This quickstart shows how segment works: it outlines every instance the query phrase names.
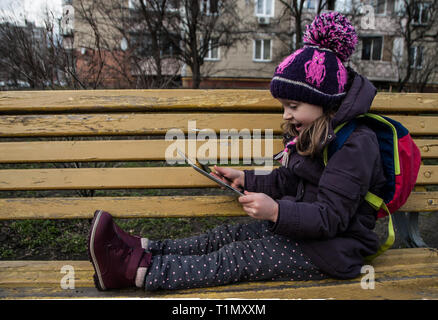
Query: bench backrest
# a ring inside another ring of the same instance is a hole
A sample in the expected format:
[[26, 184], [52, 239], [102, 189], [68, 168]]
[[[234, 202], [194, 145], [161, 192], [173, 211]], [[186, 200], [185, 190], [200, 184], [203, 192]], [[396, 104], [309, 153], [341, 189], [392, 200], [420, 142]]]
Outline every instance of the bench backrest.
[[[282, 149], [281, 135], [282, 107], [266, 90], [103, 90], [99, 91], [23, 91], [0, 93], [0, 219], [91, 218], [96, 209], [104, 209], [119, 217], [150, 217], [237, 216], [245, 215], [235, 197], [218, 189], [215, 184], [185, 165], [172, 165], [165, 161], [180, 159], [176, 153], [168, 154], [175, 144], [177, 134], [186, 136], [182, 146], [190, 154], [190, 150], [211, 149], [213, 145], [206, 142], [213, 136], [224, 139], [215, 141], [217, 154], [200, 160], [214, 160], [223, 165], [222, 160], [234, 164], [236, 154], [240, 162], [236, 168], [266, 168], [266, 160]], [[371, 111], [387, 115], [404, 124], [410, 131], [421, 151], [423, 161], [417, 181], [418, 186], [438, 185], [437, 159], [438, 155], [438, 94], [402, 94], [380, 93], [375, 98]], [[438, 211], [438, 192], [424, 190], [413, 193], [403, 209], [407, 211]], [[274, 138], [272, 148], [264, 145], [271, 132]], [[242, 139], [236, 140], [228, 138], [233, 133]], [[205, 195], [203, 188], [209, 188], [209, 195]], [[187, 188], [194, 189], [192, 193], [186, 193]], [[248, 154], [253, 162], [246, 162]]]

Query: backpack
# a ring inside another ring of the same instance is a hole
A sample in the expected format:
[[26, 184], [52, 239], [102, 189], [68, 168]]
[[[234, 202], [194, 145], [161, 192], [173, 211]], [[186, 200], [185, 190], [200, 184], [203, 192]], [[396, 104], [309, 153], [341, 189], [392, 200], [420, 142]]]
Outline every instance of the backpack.
[[381, 254], [392, 246], [395, 240], [395, 235], [393, 227], [391, 215], [404, 205], [415, 185], [419, 170], [421, 161], [421, 155], [419, 149], [414, 142], [407, 129], [400, 123], [388, 117], [370, 113], [365, 113], [348, 122], [342, 124], [335, 128], [336, 139], [326, 146], [323, 152], [324, 164], [327, 165], [328, 159], [338, 150], [339, 150], [359, 123], [363, 123], [373, 130], [376, 134], [378, 141], [386, 183], [383, 189], [380, 197], [370, 192], [366, 193], [365, 200], [376, 210], [378, 210], [377, 219], [389, 216], [388, 229], [388, 237], [386, 241], [375, 254], [365, 258], [369, 261]]

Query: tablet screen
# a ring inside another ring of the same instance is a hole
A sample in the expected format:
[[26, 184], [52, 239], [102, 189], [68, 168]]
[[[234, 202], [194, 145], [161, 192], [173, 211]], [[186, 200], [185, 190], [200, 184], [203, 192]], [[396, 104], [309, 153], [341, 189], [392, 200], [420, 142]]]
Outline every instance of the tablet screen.
[[177, 149], [177, 151], [181, 157], [182, 156], [186, 161], [186, 162], [198, 172], [202, 174], [211, 180], [224, 187], [230, 190], [231, 190], [240, 196], [244, 196], [244, 194], [240, 191], [227, 184], [221, 180], [215, 177], [196, 165], [191, 160], [186, 157], [184, 153]]

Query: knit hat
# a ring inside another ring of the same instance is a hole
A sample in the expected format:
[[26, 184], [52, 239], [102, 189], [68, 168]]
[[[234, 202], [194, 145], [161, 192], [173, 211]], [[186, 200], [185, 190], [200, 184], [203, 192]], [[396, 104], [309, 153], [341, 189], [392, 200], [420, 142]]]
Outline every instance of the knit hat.
[[273, 97], [310, 103], [326, 108], [335, 104], [339, 104], [346, 94], [345, 87], [348, 75], [343, 63], [347, 61], [355, 49], [358, 39], [354, 28], [346, 17], [337, 12], [322, 13], [315, 18], [311, 25], [306, 25], [306, 31], [303, 37], [304, 46], [287, 57], [277, 67], [271, 82], [270, 89]]

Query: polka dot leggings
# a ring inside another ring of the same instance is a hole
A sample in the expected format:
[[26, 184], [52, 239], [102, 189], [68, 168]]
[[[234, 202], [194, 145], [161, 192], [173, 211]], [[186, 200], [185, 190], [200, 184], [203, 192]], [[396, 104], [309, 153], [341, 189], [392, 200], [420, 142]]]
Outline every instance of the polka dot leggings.
[[224, 225], [216, 228], [204, 234], [183, 239], [156, 241], [149, 240], [148, 249], [152, 254], [152, 261], [145, 278], [145, 290], [149, 291], [160, 289], [181, 289], [222, 285], [237, 282], [263, 280], [315, 280], [327, 278], [302, 252], [296, 242], [288, 238], [273, 233], [268, 230], [268, 222], [256, 222], [248, 224]]

